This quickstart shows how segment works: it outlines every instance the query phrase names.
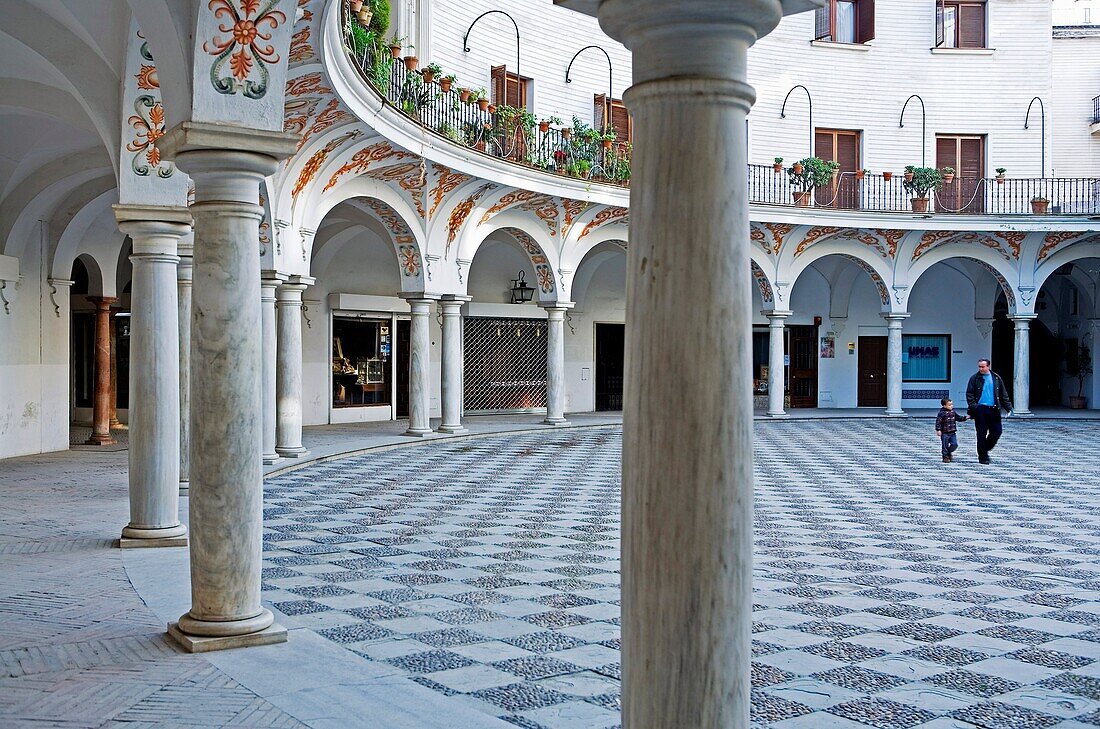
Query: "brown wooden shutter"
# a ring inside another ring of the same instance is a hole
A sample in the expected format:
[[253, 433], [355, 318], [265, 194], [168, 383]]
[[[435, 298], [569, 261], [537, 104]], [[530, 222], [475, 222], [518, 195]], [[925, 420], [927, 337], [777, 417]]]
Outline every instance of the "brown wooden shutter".
[[936, 141], [936, 164], [937, 168], [941, 169], [945, 167], [950, 167], [955, 170], [958, 175], [962, 176], [961, 166], [958, 157], [958, 138], [954, 137], [949, 137], [937, 136]]
[[619, 144], [632, 142], [632, 119], [627, 109], [621, 100], [612, 100], [610, 107], [610, 119], [611, 125], [616, 134], [616, 142]]
[[945, 30], [944, 26], [945, 12], [945, 5], [944, 0], [937, 0], [935, 7], [935, 23], [936, 27], [935, 34], [935, 47], [940, 47], [944, 45], [945, 39]]
[[875, 5], [874, 0], [856, 0], [856, 35], [855, 39], [857, 43], [865, 43], [875, 38]]
[[831, 0], [822, 7], [817, 8], [815, 12], [815, 23], [814, 40], [832, 39], [832, 25], [831, 21], [832, 13], [832, 6], [835, 0]]
[[984, 177], [983, 162], [983, 146], [981, 138], [962, 138], [959, 145], [960, 153], [960, 163], [956, 171], [962, 178], [977, 179]]
[[830, 132], [817, 131], [815, 134], [815, 156], [823, 160], [829, 161], [834, 159], [834, 143], [833, 145], [834, 135]]
[[985, 6], [981, 4], [959, 4], [957, 21], [958, 27], [958, 48], [985, 48]]
[[594, 94], [593, 119], [592, 126], [596, 129], [602, 129], [608, 114], [607, 103], [607, 96], [603, 94]]
[[846, 172], [853, 173], [858, 171], [859, 167], [859, 137], [858, 133], [837, 133], [835, 143], [835, 161], [839, 163], [841, 172]]
[[495, 105], [502, 105], [506, 103], [507, 93], [507, 77], [506, 66], [495, 66], [491, 68], [491, 102]]

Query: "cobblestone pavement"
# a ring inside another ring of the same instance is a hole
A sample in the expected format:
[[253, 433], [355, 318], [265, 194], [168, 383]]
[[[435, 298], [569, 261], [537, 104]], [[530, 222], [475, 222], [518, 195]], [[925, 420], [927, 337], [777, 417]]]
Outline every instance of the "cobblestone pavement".
[[[1081, 728], [1100, 725], [1100, 424], [1009, 421], [991, 467], [974, 463], [972, 429], [963, 428], [958, 463], [941, 464], [938, 442], [927, 420], [757, 423], [753, 726], [782, 728], [985, 729]], [[269, 479], [266, 490], [264, 595], [288, 627], [305, 627], [365, 657], [400, 669], [413, 681], [518, 726], [597, 729], [619, 725], [619, 429], [593, 429], [430, 444], [317, 465]]]

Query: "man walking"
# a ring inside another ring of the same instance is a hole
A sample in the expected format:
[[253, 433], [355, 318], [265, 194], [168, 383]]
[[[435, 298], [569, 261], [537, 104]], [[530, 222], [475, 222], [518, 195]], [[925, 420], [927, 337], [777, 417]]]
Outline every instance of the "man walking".
[[1012, 405], [1001, 377], [990, 370], [990, 360], [983, 358], [978, 360], [978, 372], [971, 376], [966, 389], [968, 412], [975, 422], [978, 459], [980, 464], [990, 464], [989, 451], [993, 449], [1002, 433], [1001, 409], [1010, 414]]

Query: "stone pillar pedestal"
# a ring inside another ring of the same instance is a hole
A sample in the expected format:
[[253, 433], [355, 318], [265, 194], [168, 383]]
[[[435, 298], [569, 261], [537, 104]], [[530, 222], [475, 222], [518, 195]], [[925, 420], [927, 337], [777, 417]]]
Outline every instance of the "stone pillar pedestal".
[[276, 420], [276, 452], [280, 457], [299, 458], [308, 455], [308, 451], [302, 444], [302, 375], [303, 361], [302, 338], [302, 293], [316, 279], [294, 275], [278, 286], [276, 293], [276, 304], [278, 316], [277, 367], [275, 374], [277, 411]]
[[179, 345], [180, 372], [179, 377], [180, 419], [180, 491], [189, 490], [190, 419], [190, 357], [191, 303], [193, 256], [193, 241], [177, 246], [180, 259], [177, 269]]
[[784, 335], [785, 327], [784, 320], [791, 315], [791, 311], [765, 311], [764, 315], [769, 319], [769, 366], [768, 389], [768, 407], [767, 416], [775, 418], [786, 418], [790, 416], [785, 412], [785, 340]]
[[262, 342], [262, 407], [263, 441], [262, 455], [264, 465], [271, 465], [282, 459], [276, 450], [277, 410], [276, 370], [278, 353], [277, 340], [276, 290], [280, 283], [285, 282], [288, 276], [272, 271], [262, 271], [261, 292], [262, 322], [261, 326]]
[[95, 358], [94, 364], [93, 419], [92, 434], [84, 444], [91, 445], [110, 445], [115, 443], [110, 431], [112, 389], [111, 344], [111, 305], [118, 301], [116, 297], [97, 297], [88, 299], [96, 305], [95, 320], [94, 345]]
[[902, 408], [902, 357], [903, 349], [902, 328], [904, 320], [909, 317], [909, 313], [890, 313], [881, 315], [887, 321], [888, 329], [887, 356], [887, 405], [885, 415], [903, 417], [907, 415]]
[[168, 631], [185, 649], [195, 652], [286, 641], [286, 630], [274, 624], [272, 613], [260, 604], [260, 585], [262, 546], [262, 486], [261, 327], [259, 227], [263, 212], [258, 204], [259, 182], [276, 171], [278, 161], [295, 152], [297, 135], [187, 121], [167, 132], [157, 143], [163, 154], [191, 177], [197, 190], [191, 209], [195, 222], [195, 242], [191, 366], [190, 558], [192, 607]]
[[429, 435], [433, 432], [430, 425], [430, 343], [429, 318], [432, 302], [436, 297], [419, 294], [407, 298], [411, 311], [410, 341], [409, 406], [409, 426], [404, 435], [419, 437]]
[[462, 333], [463, 321], [460, 307], [471, 298], [469, 296], [445, 296], [439, 304], [442, 311], [441, 394], [441, 423], [438, 428], [438, 432], [456, 435], [470, 432], [462, 424], [464, 356], [462, 342]]
[[1030, 406], [1030, 322], [1037, 318], [1037, 314], [1019, 314], [1011, 318], [1015, 324], [1014, 340], [1013, 396], [1013, 415], [1023, 417], [1033, 417]]
[[179, 311], [177, 272], [177, 248], [180, 238], [190, 232], [191, 217], [186, 208], [127, 205], [114, 205], [114, 212], [120, 228], [133, 241], [129, 384], [129, 478], [130, 522], [122, 531], [121, 547], [184, 546], [186, 529], [179, 519], [180, 456]]
[[575, 305], [570, 302], [559, 302], [543, 306], [547, 313], [547, 414], [544, 423], [550, 425], [561, 426], [569, 424], [564, 416], [565, 394], [564, 349], [564, 314]]

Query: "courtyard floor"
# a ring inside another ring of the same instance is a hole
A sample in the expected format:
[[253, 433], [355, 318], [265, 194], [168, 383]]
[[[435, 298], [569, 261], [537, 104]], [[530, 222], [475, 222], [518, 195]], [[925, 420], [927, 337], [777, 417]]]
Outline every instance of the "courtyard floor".
[[[189, 607], [186, 549], [120, 551], [110, 546], [126, 517], [125, 452], [71, 452], [0, 461], [0, 726], [209, 726], [532, 727], [600, 729], [619, 725], [619, 458], [622, 427], [607, 417], [576, 418], [581, 428], [541, 429], [529, 418], [470, 419], [478, 437], [439, 439], [396, 448], [398, 426], [307, 428], [306, 443], [321, 459], [290, 471], [285, 461], [272, 468], [265, 483], [264, 600], [290, 632], [289, 644], [195, 656], [179, 652], [163, 635], [164, 624]], [[961, 425], [958, 462], [943, 465], [929, 419], [757, 421], [753, 698], [753, 726], [787, 728], [1078, 729], [1100, 724], [1100, 422], [1009, 420], [991, 467], [975, 464], [972, 426]]]

